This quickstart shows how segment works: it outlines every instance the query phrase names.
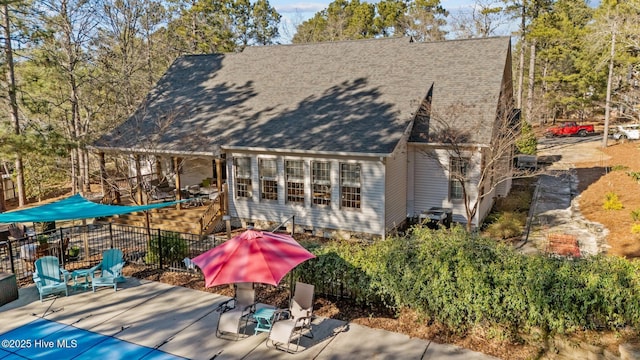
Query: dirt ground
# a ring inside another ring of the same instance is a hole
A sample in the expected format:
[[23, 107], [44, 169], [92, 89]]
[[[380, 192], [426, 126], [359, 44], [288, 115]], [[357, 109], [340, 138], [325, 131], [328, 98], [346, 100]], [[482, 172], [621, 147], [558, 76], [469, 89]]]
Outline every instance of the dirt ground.
[[[610, 247], [607, 254], [634, 258], [640, 257], [640, 233], [633, 234], [631, 230], [634, 223], [640, 225], [640, 221], [634, 221], [631, 215], [632, 211], [640, 211], [640, 183], [627, 173], [632, 172], [640, 172], [640, 143], [636, 142], [618, 143], [613, 142], [606, 148], [600, 150], [611, 157], [603, 163], [602, 161], [587, 162], [575, 164], [579, 181], [578, 190], [580, 194], [579, 201], [581, 213], [589, 220], [603, 224], [609, 231], [607, 242]], [[605, 210], [603, 206], [606, 194], [611, 192], [617, 194], [623, 206], [622, 210]]]

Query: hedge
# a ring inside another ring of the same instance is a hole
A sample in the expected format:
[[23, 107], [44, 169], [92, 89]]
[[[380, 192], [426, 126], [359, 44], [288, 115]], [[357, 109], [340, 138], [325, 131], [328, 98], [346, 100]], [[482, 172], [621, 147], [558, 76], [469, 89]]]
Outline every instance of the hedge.
[[564, 334], [583, 329], [616, 329], [627, 326], [640, 330], [640, 266], [638, 262], [612, 256], [596, 256], [579, 259], [565, 259], [543, 255], [525, 255], [504, 244], [469, 233], [460, 228], [448, 230], [433, 230], [417, 227], [406, 237], [396, 237], [367, 244], [338, 241], [310, 248], [318, 257], [303, 264], [298, 272], [302, 279], [318, 286], [320, 291], [332, 288], [331, 284], [336, 284], [356, 301], [365, 304], [380, 303], [396, 309], [407, 307], [414, 309], [423, 316], [437, 321], [458, 332], [464, 332], [478, 325], [497, 327], [512, 335], [535, 328], [548, 333]]

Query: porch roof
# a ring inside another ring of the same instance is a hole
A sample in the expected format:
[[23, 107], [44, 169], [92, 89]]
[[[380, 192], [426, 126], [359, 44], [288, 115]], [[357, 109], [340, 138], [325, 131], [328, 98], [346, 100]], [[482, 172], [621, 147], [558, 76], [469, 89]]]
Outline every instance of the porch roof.
[[[415, 113], [433, 84], [433, 109], [444, 109], [457, 103], [469, 104], [464, 108], [458, 109], [454, 120], [461, 126], [470, 121], [494, 121], [509, 50], [509, 37], [422, 43], [414, 43], [406, 38], [335, 42], [313, 44], [248, 47], [242, 53], [182, 56], [176, 60], [133, 115], [110, 133], [103, 136], [93, 145], [100, 149], [126, 149], [149, 152], [218, 154], [221, 147], [270, 149], [284, 151], [390, 154], [408, 131]], [[486, 143], [491, 135], [491, 125], [473, 133], [474, 141]]]

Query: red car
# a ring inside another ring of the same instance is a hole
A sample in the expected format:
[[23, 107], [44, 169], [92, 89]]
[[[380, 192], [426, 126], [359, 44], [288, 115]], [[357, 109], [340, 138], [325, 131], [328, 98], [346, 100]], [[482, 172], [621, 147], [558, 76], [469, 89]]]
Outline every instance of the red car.
[[577, 135], [583, 137], [595, 133], [594, 125], [579, 125], [575, 122], [565, 122], [558, 126], [548, 128], [545, 132], [545, 136], [549, 137], [562, 136], [570, 136]]

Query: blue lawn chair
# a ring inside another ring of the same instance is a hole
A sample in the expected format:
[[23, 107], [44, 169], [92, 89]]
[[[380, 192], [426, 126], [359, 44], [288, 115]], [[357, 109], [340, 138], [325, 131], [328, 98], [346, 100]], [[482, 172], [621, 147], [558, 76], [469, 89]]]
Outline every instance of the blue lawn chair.
[[[93, 292], [95, 292], [96, 287], [103, 286], [113, 286], [115, 292], [117, 289], [117, 283], [127, 281], [123, 275], [123, 268], [125, 263], [121, 249], [110, 249], [103, 252], [103, 258], [101, 263], [92, 268], [88, 271], [91, 275], [91, 280]], [[95, 273], [100, 269], [100, 274], [98, 277]]]
[[43, 296], [64, 292], [67, 297], [68, 295], [67, 283], [69, 274], [67, 271], [60, 268], [58, 257], [52, 256], [45, 256], [35, 260], [35, 266], [36, 270], [33, 277], [35, 283], [39, 293], [41, 302], [43, 301]]

